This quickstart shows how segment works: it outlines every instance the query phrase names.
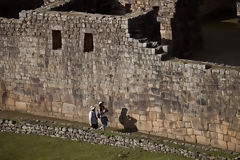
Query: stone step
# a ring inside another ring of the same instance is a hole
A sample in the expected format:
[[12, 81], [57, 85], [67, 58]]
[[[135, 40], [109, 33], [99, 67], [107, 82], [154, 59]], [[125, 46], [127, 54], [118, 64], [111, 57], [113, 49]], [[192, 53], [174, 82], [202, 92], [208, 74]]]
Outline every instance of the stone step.
[[168, 46], [166, 45], [161, 45], [157, 47], [156, 46], [155, 52], [156, 56], [160, 57], [159, 56], [161, 57], [161, 61], [162, 59], [163, 61], [167, 59], [168, 57]]
[[160, 42], [156, 41], [148, 41], [147, 44], [147, 48], [155, 48], [159, 46], [160, 44]]
[[168, 53], [165, 52], [161, 54], [156, 54], [156, 56], [160, 57], [161, 60], [164, 61], [168, 59], [169, 59], [169, 57]]
[[168, 53], [168, 45], [160, 45], [155, 48], [155, 53], [158, 54]]

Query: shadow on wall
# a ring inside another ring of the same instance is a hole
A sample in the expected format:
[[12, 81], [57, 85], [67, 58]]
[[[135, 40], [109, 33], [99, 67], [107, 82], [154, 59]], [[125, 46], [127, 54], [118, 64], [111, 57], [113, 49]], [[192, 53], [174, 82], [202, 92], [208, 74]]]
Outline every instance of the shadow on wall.
[[191, 52], [195, 50], [199, 50], [202, 46], [201, 26], [200, 21], [199, 14], [198, 10], [199, 6], [198, 0], [178, 0], [176, 4], [176, 10], [174, 14], [174, 17], [171, 21], [173, 38], [172, 51], [174, 57], [183, 58], [184, 58], [188, 57], [191, 53]]
[[19, 18], [19, 12], [21, 12], [23, 10], [32, 10], [40, 7], [44, 4], [43, 1], [44, 0], [1, 0], [0, 3], [0, 17], [11, 18]]
[[153, 11], [151, 11], [144, 15], [141, 15], [135, 18], [129, 20], [129, 32], [131, 37], [137, 39], [144, 41], [152, 41], [159, 42], [161, 41], [160, 30], [160, 24], [161, 23], [157, 22], [156, 16]]
[[70, 2], [60, 7], [54, 8], [51, 10], [58, 11], [68, 12], [73, 11], [80, 12], [95, 13], [111, 15], [123, 15], [126, 13], [125, 8], [118, 0], [71, 0]]
[[230, 0], [225, 2], [226, 9], [222, 8], [213, 11], [209, 14], [202, 18], [202, 30], [203, 44], [203, 48], [194, 52], [187, 58], [191, 60], [204, 61], [227, 65], [236, 66], [240, 66], [240, 48], [239, 44], [240, 38], [240, 28], [236, 11], [236, 5], [234, 1]]
[[119, 118], [119, 122], [124, 126], [124, 132], [134, 132], [138, 131], [138, 130], [135, 124], [137, 121], [136, 119], [128, 115], [127, 116], [128, 109], [126, 108], [122, 108], [121, 114]]

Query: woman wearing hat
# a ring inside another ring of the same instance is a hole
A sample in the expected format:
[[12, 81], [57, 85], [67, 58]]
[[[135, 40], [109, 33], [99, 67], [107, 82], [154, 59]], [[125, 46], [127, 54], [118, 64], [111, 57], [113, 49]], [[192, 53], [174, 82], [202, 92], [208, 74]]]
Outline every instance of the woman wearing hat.
[[107, 125], [108, 119], [106, 115], [104, 114], [109, 111], [108, 110], [108, 109], [104, 107], [104, 102], [100, 101], [99, 103], [100, 113], [98, 110], [98, 117], [100, 118], [102, 125], [100, 129], [105, 130], [105, 129]]
[[98, 127], [98, 120], [96, 115], [95, 108], [96, 107], [92, 106], [90, 107], [91, 111], [89, 113], [89, 123], [92, 128], [97, 129]]

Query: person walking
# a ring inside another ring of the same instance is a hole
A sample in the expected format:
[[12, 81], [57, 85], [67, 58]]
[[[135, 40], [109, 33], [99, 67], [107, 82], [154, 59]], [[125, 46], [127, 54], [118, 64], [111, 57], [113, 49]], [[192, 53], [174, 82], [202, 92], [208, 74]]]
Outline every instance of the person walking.
[[98, 119], [96, 115], [95, 108], [96, 107], [92, 106], [90, 107], [89, 118], [89, 123], [92, 128], [97, 129], [98, 127]]
[[104, 102], [100, 101], [99, 103], [98, 118], [100, 118], [101, 122], [101, 124], [102, 124], [100, 129], [105, 130], [106, 126], [107, 126], [108, 120], [107, 116], [104, 114], [109, 111], [108, 110], [108, 109], [104, 107]]

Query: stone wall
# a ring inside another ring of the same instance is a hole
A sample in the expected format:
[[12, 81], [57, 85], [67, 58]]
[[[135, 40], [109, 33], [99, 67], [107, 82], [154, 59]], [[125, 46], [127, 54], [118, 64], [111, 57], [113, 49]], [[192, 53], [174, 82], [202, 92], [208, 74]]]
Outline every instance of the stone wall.
[[45, 5], [49, 5], [47, 4], [53, 3], [59, 1], [67, 1], [65, 0], [43, 0], [44, 4]]
[[[21, 12], [19, 20], [0, 19], [0, 48], [4, 48], [0, 53], [0, 77], [5, 82], [7, 92], [5, 102], [7, 110], [16, 110], [36, 114], [74, 120], [82, 122], [88, 122], [89, 106], [95, 104], [100, 100], [105, 101], [109, 111], [109, 126], [129, 129], [133, 129], [170, 138], [210, 145], [226, 149], [240, 151], [239, 103], [240, 99], [240, 72], [231, 69], [219, 68], [211, 68], [209, 65], [169, 61], [165, 62], [161, 61], [162, 54], [156, 54], [159, 48], [148, 48], [146, 43], [130, 37], [129, 28], [129, 21], [141, 15], [135, 13], [124, 16], [112, 16], [71, 12], [62, 12], [48, 11], [43, 8], [39, 10]], [[83, 48], [91, 45], [91, 38], [87, 39], [91, 33], [93, 50]], [[58, 47], [54, 48], [52, 43], [58, 43]], [[54, 37], [57, 32], [58, 38]], [[168, 7], [172, 7], [170, 2]], [[170, 11], [169, 16], [173, 16]], [[169, 22], [163, 24], [170, 24]]]
[[237, 16], [240, 17], [240, 1], [237, 1]]

